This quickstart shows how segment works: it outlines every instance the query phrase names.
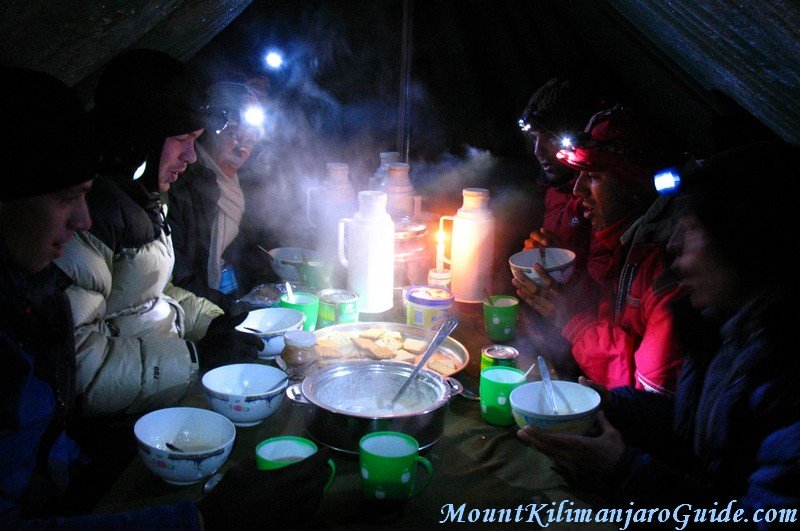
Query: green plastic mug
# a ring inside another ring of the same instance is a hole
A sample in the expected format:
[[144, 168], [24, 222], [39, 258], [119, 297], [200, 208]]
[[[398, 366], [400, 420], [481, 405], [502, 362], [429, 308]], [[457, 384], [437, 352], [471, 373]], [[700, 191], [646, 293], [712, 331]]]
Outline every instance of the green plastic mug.
[[[272, 470], [284, 467], [303, 460], [317, 452], [318, 448], [314, 442], [306, 438], [294, 436], [279, 436], [264, 440], [256, 446], [256, 465], [258, 470]], [[334, 479], [336, 468], [334, 462], [329, 458], [328, 463], [330, 470], [330, 476], [324, 488], [326, 491]]]
[[508, 295], [494, 295], [490, 298], [492, 303], [490, 306], [485, 299], [483, 302], [484, 320], [486, 330], [490, 339], [494, 341], [508, 341], [514, 338], [518, 318], [520, 301], [515, 297]]
[[303, 325], [303, 330], [310, 331], [315, 331], [319, 306], [319, 298], [314, 294], [302, 292], [294, 292], [291, 299], [287, 293], [280, 295], [279, 307], [291, 308], [301, 312], [307, 317]]
[[[433, 467], [429, 460], [419, 455], [419, 444], [413, 437], [399, 432], [384, 431], [367, 434], [361, 439], [359, 445], [359, 467], [362, 479], [362, 491], [365, 499], [380, 501], [404, 501], [419, 494], [426, 489], [433, 475]], [[417, 466], [422, 466], [427, 472], [425, 481], [417, 486]]]
[[523, 370], [505, 366], [493, 366], [481, 371], [479, 387], [481, 414], [483, 419], [490, 424], [501, 426], [511, 425], [515, 422], [513, 417], [509, 398], [512, 391], [525, 382]]

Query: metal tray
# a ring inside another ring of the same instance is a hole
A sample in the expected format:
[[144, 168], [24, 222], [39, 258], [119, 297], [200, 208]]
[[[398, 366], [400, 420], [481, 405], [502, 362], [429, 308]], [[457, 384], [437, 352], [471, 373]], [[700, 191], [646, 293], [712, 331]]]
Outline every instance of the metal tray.
[[[374, 328], [400, 332], [404, 338], [408, 337], [429, 342], [434, 338], [436, 332], [412, 325], [389, 322], [358, 322], [333, 325], [319, 329], [314, 332], [318, 339], [324, 339], [334, 333], [359, 333]], [[449, 336], [436, 351], [446, 356], [455, 362], [456, 369], [450, 373], [443, 375], [448, 376], [459, 372], [468, 364], [469, 354], [464, 345]]]

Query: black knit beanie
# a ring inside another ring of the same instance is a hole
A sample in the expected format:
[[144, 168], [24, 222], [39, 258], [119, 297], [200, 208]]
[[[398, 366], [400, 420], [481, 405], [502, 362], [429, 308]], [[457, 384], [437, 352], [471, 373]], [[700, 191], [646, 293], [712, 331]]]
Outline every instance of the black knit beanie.
[[192, 132], [205, 127], [204, 94], [197, 79], [185, 64], [165, 53], [153, 50], [137, 49], [124, 52], [112, 59], [101, 75], [95, 94], [93, 113], [104, 144], [103, 151], [103, 171], [131, 171], [147, 160], [149, 166], [158, 168], [158, 159], [152, 160], [159, 154], [166, 138]]
[[539, 88], [531, 97], [520, 119], [525, 123], [530, 124], [533, 129], [542, 129], [552, 133], [559, 134], [566, 132], [581, 132], [591, 116], [601, 108], [600, 101], [591, 96], [589, 92], [570, 80], [561, 78], [552, 78]]
[[745, 276], [757, 282], [778, 283], [797, 282], [796, 264], [786, 254], [800, 245], [800, 237], [796, 227], [796, 213], [791, 203], [780, 199], [796, 197], [800, 191], [800, 173], [796, 164], [800, 158], [800, 146], [774, 141], [768, 141], [739, 146], [710, 157], [686, 177], [680, 188], [683, 200], [706, 231], [716, 249]]
[[2, 150], [4, 184], [0, 187], [0, 201], [11, 201], [50, 193], [71, 187], [94, 177], [97, 154], [93, 144], [93, 135], [89, 117], [76, 95], [63, 82], [48, 74], [18, 67], [0, 66], [0, 106], [4, 124], [0, 138]]

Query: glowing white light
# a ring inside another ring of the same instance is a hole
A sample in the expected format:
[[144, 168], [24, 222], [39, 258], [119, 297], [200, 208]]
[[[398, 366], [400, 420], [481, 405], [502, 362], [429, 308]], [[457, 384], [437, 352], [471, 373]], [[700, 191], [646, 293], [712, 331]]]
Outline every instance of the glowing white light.
[[680, 176], [677, 172], [672, 169], [668, 169], [659, 172], [654, 175], [654, 184], [657, 191], [663, 194], [677, 191], [681, 181]]
[[572, 139], [569, 137], [564, 136], [566, 137], [563, 137], [561, 143], [563, 148], [568, 148], [572, 147]]
[[254, 105], [247, 108], [243, 113], [243, 117], [245, 122], [251, 125], [258, 127], [262, 126], [264, 122], [265, 117], [263, 109], [259, 106]]
[[136, 169], [133, 175], [133, 180], [137, 180], [138, 179], [144, 174], [146, 167], [147, 162], [145, 161]]
[[270, 52], [266, 55], [265, 60], [268, 66], [274, 69], [280, 68], [283, 62], [282, 56], [275, 52]]

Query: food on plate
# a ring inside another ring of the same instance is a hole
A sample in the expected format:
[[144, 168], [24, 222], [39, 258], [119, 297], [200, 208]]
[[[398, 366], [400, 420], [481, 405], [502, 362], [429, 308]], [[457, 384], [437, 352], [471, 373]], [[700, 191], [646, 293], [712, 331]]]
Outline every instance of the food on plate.
[[380, 360], [387, 359], [395, 358], [395, 352], [385, 347], [382, 347], [372, 340], [360, 337], [356, 337], [352, 339], [353, 344], [367, 357]]
[[[373, 327], [365, 330], [348, 332], [338, 331], [333, 331], [324, 336], [324, 331], [318, 332], [323, 337], [318, 337], [315, 347], [319, 358], [318, 364], [323, 366], [345, 360], [362, 359], [397, 361], [413, 364], [418, 363], [422, 354], [429, 345], [429, 341], [405, 336], [400, 331]], [[447, 353], [436, 351], [426, 364], [427, 368], [446, 376], [454, 373], [458, 368], [457, 362]]]
[[410, 352], [414, 354], [422, 354], [427, 347], [429, 343], [425, 341], [412, 338], [406, 338], [403, 342], [403, 350]]
[[394, 352], [402, 348], [404, 343], [404, 341], [400, 333], [396, 331], [387, 331], [382, 335], [375, 341], [377, 345], [388, 349]]
[[367, 330], [360, 333], [360, 337], [368, 339], [375, 340], [379, 338], [384, 334], [385, 330], [378, 328], [371, 328]]
[[413, 354], [402, 349], [398, 349], [395, 353], [395, 360], [410, 363], [414, 363], [416, 356]]

